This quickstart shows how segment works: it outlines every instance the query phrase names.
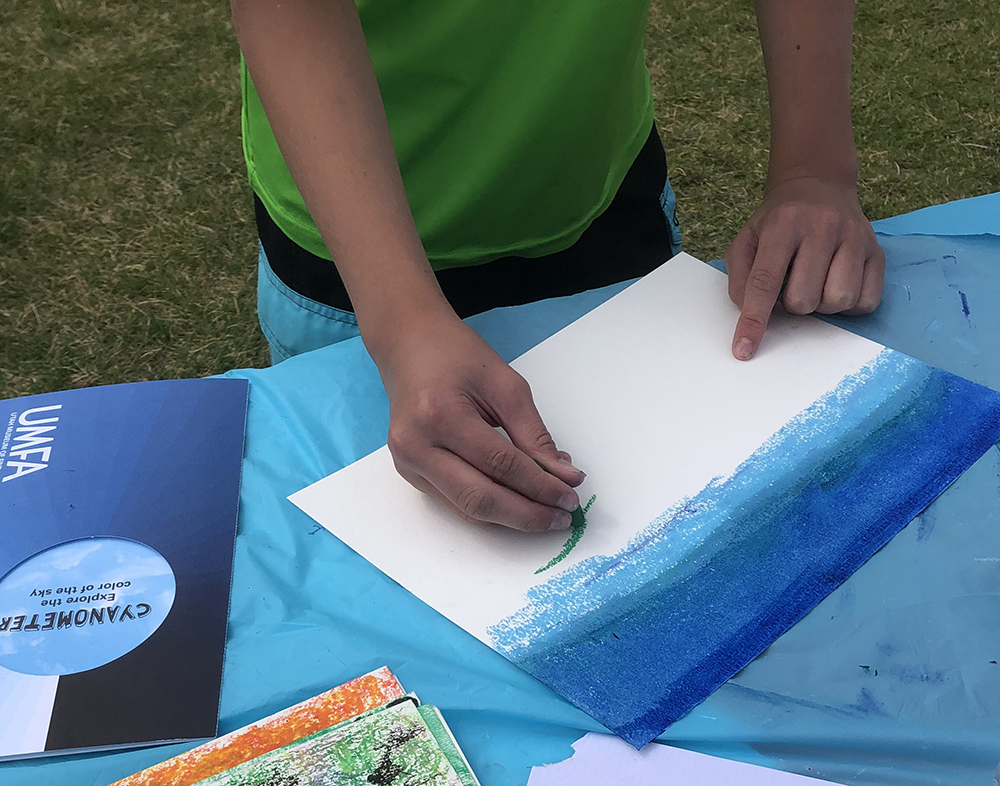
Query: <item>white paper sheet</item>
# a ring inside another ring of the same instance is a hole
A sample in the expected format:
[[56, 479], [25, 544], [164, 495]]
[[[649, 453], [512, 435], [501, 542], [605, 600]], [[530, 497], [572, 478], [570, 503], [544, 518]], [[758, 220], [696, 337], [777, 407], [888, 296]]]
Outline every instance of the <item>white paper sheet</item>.
[[[714, 478], [727, 475], [793, 417], [878, 355], [884, 347], [812, 318], [776, 315], [756, 359], [746, 364], [732, 358], [730, 347], [738, 311], [728, 298], [725, 275], [683, 253], [511, 363], [530, 382], [538, 409], [557, 442], [589, 476], [579, 491], [583, 501], [596, 494], [585, 535], [569, 557], [542, 576], [552, 576], [595, 554], [613, 554], [664, 510], [703, 489]], [[476, 527], [459, 520], [398, 477], [386, 447], [361, 460], [289, 497], [297, 506], [417, 596], [489, 645], [488, 627], [523, 607], [525, 593], [541, 579], [534, 572], [561, 551], [567, 532], [528, 535], [500, 527]]]
[[22, 674], [0, 667], [0, 759], [21, 756], [44, 750], [59, 680], [59, 676], [39, 676]]
[[639, 751], [615, 736], [589, 733], [573, 744], [574, 756], [560, 763], [532, 768], [527, 786], [606, 786], [613, 784], [637, 786], [821, 786], [830, 782], [720, 758], [652, 742]]

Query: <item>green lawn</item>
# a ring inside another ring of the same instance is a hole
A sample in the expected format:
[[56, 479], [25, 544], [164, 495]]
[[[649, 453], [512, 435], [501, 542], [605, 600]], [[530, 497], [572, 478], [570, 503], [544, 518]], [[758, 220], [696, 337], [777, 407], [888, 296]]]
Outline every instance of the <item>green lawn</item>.
[[[146, 0], [19, 0], [0, 4], [0, 262], [0, 398], [67, 387], [156, 378], [202, 375], [266, 362], [254, 312], [255, 237], [240, 147], [237, 50], [225, 2]], [[923, 206], [1000, 189], [1000, 4], [986, 0], [918, 3], [888, 0], [859, 5], [855, 49], [855, 127], [860, 154], [863, 204], [873, 220]], [[647, 48], [658, 104], [658, 122], [666, 144], [688, 251], [703, 257], [719, 256], [759, 196], [766, 164], [766, 95], [751, 2], [654, 1]]]

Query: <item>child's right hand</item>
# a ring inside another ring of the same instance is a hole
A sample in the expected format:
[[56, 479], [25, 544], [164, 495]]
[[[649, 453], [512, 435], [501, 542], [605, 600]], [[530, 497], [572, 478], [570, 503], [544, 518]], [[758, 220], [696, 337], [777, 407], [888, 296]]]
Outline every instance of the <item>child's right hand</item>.
[[[557, 449], [533, 404], [527, 383], [454, 314], [440, 290], [411, 215], [361, 23], [353, 0], [318, 3], [275, 3], [264, 0], [232, 0], [233, 17], [243, 54], [284, 159], [336, 263], [356, 311], [362, 336], [383, 377], [391, 407], [389, 446], [399, 472], [415, 487], [433, 495], [465, 519], [532, 531], [568, 527], [579, 500], [572, 488], [584, 478]], [[510, 440], [495, 430], [502, 426]]]
[[[397, 470], [411, 485], [437, 498], [460, 517], [472, 523], [493, 523], [528, 532], [568, 528], [579, 499], [573, 488], [583, 482], [585, 475], [570, 464], [569, 455], [558, 450], [534, 405], [528, 383], [510, 367], [474, 331], [453, 315], [443, 314], [435, 318], [423, 318], [398, 335], [386, 351], [374, 351], [390, 401], [389, 447]], [[495, 428], [499, 426], [510, 436], [509, 440]]]

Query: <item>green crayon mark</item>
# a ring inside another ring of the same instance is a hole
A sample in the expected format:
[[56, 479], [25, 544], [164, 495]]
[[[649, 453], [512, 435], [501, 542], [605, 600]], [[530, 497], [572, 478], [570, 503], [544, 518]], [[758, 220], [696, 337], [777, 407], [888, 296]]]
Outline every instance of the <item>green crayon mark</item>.
[[560, 553], [544, 566], [535, 571], [536, 575], [551, 568], [566, 558], [578, 544], [583, 535], [587, 525], [586, 514], [596, 499], [596, 495], [593, 495], [584, 506], [577, 508], [572, 514], [570, 529], [570, 534]]

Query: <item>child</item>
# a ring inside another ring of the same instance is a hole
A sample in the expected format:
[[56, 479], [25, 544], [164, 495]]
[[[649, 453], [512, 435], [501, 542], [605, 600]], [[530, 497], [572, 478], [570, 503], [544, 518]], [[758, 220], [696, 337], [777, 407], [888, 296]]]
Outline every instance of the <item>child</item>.
[[[389, 447], [402, 476], [468, 520], [531, 531], [568, 528], [584, 476], [556, 446], [534, 406], [528, 386], [460, 318], [493, 307], [571, 293], [642, 275], [680, 249], [663, 151], [653, 126], [650, 84], [642, 58], [646, 0], [508, 0], [408, 0], [231, 0], [244, 62], [244, 145], [262, 243], [259, 276], [259, 314], [275, 360], [360, 333], [381, 374], [390, 402]], [[725, 253], [732, 299], [742, 308], [732, 345], [735, 356], [746, 361], [755, 354], [778, 296], [793, 313], [866, 313], [880, 301], [884, 259], [856, 197], [856, 156], [850, 119], [849, 85], [853, 3], [848, 0], [757, 0], [757, 13], [771, 101], [771, 151], [766, 197]]]

